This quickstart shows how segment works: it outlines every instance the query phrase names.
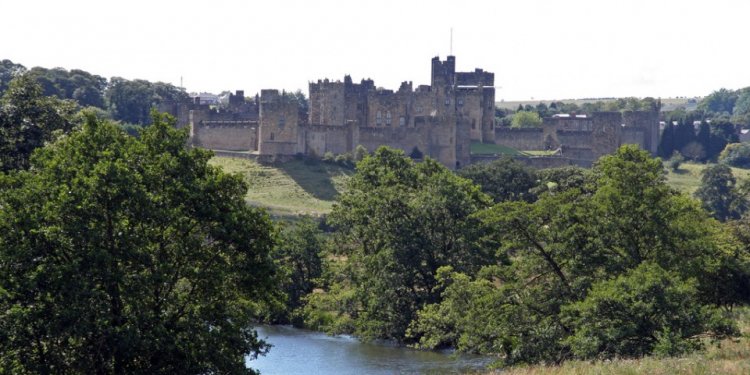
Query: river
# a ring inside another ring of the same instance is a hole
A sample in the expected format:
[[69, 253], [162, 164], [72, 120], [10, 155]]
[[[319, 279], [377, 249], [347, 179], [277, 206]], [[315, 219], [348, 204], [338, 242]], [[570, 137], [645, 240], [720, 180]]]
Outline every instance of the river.
[[442, 374], [464, 373], [481, 370], [491, 362], [491, 358], [465, 355], [458, 356], [445, 352], [422, 351], [386, 344], [364, 343], [348, 336], [329, 336], [323, 333], [298, 329], [288, 326], [262, 326], [256, 328], [260, 337], [273, 345], [269, 354], [247, 362], [247, 366], [261, 371], [262, 375], [325, 374]]

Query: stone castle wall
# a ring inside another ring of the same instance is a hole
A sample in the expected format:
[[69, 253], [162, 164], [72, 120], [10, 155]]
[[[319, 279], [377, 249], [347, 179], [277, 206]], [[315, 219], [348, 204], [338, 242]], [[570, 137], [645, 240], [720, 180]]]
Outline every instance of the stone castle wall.
[[561, 148], [563, 156], [575, 160], [578, 165], [585, 164], [584, 161], [593, 161], [604, 155], [612, 153], [623, 144], [635, 144], [655, 155], [658, 142], [658, 112], [596, 112], [589, 116], [574, 116], [545, 118], [541, 128], [529, 129], [495, 128], [495, 143], [519, 150], [553, 150]]
[[495, 143], [518, 150], [544, 150], [545, 148], [542, 128], [521, 128], [517, 129], [511, 128], [495, 128]]

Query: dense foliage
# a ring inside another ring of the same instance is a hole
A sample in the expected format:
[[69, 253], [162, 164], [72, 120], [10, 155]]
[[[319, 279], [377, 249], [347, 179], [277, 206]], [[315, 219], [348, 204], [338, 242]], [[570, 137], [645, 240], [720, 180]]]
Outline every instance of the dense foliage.
[[722, 262], [739, 265], [721, 244], [721, 231], [692, 200], [671, 190], [665, 183], [661, 163], [633, 147], [623, 147], [615, 155], [603, 157], [594, 169], [594, 185], [589, 193], [575, 188], [553, 194], [545, 194], [535, 203], [517, 202], [501, 203], [485, 214], [498, 232], [507, 263], [486, 268], [476, 275], [450, 272], [441, 279], [447, 285], [442, 295], [444, 301], [421, 310], [410, 331], [423, 347], [454, 346], [463, 351], [500, 353], [506, 363], [557, 362], [572, 358], [635, 357], [651, 353], [677, 354], [699, 345], [698, 332], [719, 336], [735, 333], [733, 326], [714, 306], [720, 284], [717, 280], [724, 272]]
[[719, 157], [719, 161], [738, 168], [750, 168], [750, 143], [733, 143], [727, 145], [721, 153]]
[[0, 100], [0, 172], [5, 171], [28, 168], [30, 155], [34, 150], [53, 140], [59, 135], [71, 130], [74, 125], [73, 115], [77, 109], [75, 103], [58, 99], [54, 97], [44, 97], [38, 82], [26, 75], [14, 78]]
[[[74, 101], [81, 107], [97, 108], [108, 112], [107, 117], [134, 126], [148, 125], [151, 120], [150, 111], [161, 104], [170, 102], [175, 103], [185, 102], [189, 99], [188, 94], [182, 89], [167, 83], [142, 80], [129, 80], [118, 77], [113, 77], [109, 80], [103, 77], [78, 69], [68, 70], [61, 68], [48, 69], [41, 67], [35, 67], [28, 70], [22, 65], [16, 64], [9, 60], [1, 60], [0, 65], [0, 96], [9, 89], [10, 81], [22, 75], [32, 79], [41, 86], [41, 95], [61, 99], [69, 99]], [[301, 91], [290, 95], [304, 106], [300, 108], [300, 116], [304, 116], [306, 112], [306, 101]]]
[[440, 292], [437, 288], [436, 272], [439, 267], [449, 265], [463, 272], [474, 273], [483, 265], [493, 263], [494, 249], [480, 245], [484, 227], [473, 215], [490, 204], [490, 199], [468, 180], [458, 177], [434, 160], [427, 158], [424, 162], [416, 163], [402, 152], [382, 147], [356, 165], [358, 172], [350, 181], [348, 190], [341, 196], [327, 222], [335, 228], [333, 250], [335, 255], [344, 258], [337, 272], [329, 277], [328, 294], [313, 294], [307, 320], [328, 329], [351, 331], [364, 338], [384, 338], [405, 341], [407, 327], [425, 304], [437, 302]]
[[530, 191], [537, 183], [535, 171], [514, 160], [509, 157], [505, 157], [486, 164], [474, 164], [462, 169], [458, 171], [458, 175], [472, 180], [475, 184], [479, 185], [483, 192], [489, 195], [495, 202], [499, 202], [509, 200], [517, 200], [532, 201], [535, 197]]
[[110, 80], [108, 88], [105, 94], [108, 104], [108, 108], [114, 119], [135, 124], [148, 124], [150, 121], [150, 112], [152, 108], [157, 106], [161, 103], [168, 102], [181, 102], [188, 99], [188, 95], [181, 89], [167, 83], [158, 82], [154, 83], [144, 80], [129, 80], [118, 77], [114, 77]]
[[264, 352], [268, 347], [249, 326], [262, 303], [272, 298], [275, 277], [270, 251], [273, 245], [271, 222], [265, 214], [246, 205], [243, 198], [248, 186], [238, 176], [230, 176], [207, 164], [211, 152], [185, 148], [187, 132], [174, 130], [166, 117], [154, 116], [154, 123], [137, 138], [128, 136], [112, 124], [88, 115], [84, 126], [34, 154], [30, 169], [0, 176], [0, 373], [27, 374], [44, 373], [242, 374], [253, 372], [245, 368], [245, 357]]
[[86, 107], [91, 106], [105, 109], [104, 92], [107, 87], [107, 79], [78, 69], [74, 69], [70, 71], [60, 68], [48, 69], [40, 67], [33, 67], [26, 74], [36, 80], [42, 87], [44, 96], [56, 96], [62, 99], [72, 99], [77, 101], [81, 106]]

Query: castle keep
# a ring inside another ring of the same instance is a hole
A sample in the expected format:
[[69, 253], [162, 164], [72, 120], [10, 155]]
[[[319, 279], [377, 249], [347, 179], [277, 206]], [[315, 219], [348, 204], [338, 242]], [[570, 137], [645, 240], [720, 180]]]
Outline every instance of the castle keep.
[[472, 162], [470, 150], [472, 142], [495, 143], [521, 150], [558, 150], [573, 163], [586, 164], [626, 143], [634, 143], [655, 154], [658, 141], [658, 113], [597, 113], [590, 117], [573, 116], [544, 119], [544, 127], [536, 129], [518, 129], [496, 128], [494, 123], [495, 105], [494, 74], [477, 68], [472, 72], [456, 72], [455, 56], [448, 56], [445, 60], [431, 59], [431, 85], [420, 85], [414, 88], [411, 81], [403, 82], [396, 91], [377, 88], [372, 80], [367, 79], [355, 84], [347, 74], [342, 81], [320, 80], [309, 84], [309, 102], [307, 110], [296, 96], [274, 90], [263, 90], [252, 99], [245, 98], [242, 90], [230, 96], [227, 108], [217, 109], [197, 100], [190, 104], [166, 104], [159, 109], [174, 114], [180, 127], [189, 127], [192, 145], [215, 150], [241, 152], [267, 159], [303, 154], [321, 156], [327, 153], [340, 154], [351, 152], [360, 144], [371, 152], [382, 145], [404, 150], [407, 154], [428, 156], [451, 168], [459, 168]]

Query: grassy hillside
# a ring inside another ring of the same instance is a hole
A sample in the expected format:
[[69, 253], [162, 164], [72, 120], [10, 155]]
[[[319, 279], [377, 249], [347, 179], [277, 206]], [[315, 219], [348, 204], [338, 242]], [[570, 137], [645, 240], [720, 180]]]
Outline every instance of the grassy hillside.
[[[677, 172], [669, 171], [667, 178], [668, 183], [679, 190], [691, 195], [695, 192], [700, 185], [701, 181], [701, 171], [706, 168], [707, 164], [684, 163]], [[733, 175], [739, 180], [750, 178], [750, 170], [736, 168], [732, 168]]]
[[227, 172], [241, 174], [250, 186], [246, 199], [251, 205], [266, 207], [273, 215], [280, 216], [313, 215], [318, 216], [330, 212], [334, 199], [342, 190], [353, 170], [335, 165], [323, 163], [317, 163], [310, 165], [298, 160], [270, 165], [263, 165], [255, 161], [240, 158], [216, 157], [211, 160], [211, 164], [220, 166]]
[[[210, 163], [222, 167], [226, 172], [242, 174], [250, 186], [246, 199], [250, 204], [267, 208], [275, 216], [321, 215], [329, 213], [336, 196], [343, 191], [346, 182], [354, 170], [322, 162], [310, 165], [298, 160], [270, 165], [263, 165], [254, 161], [240, 158], [216, 157]], [[670, 185], [688, 194], [692, 195], [699, 186], [701, 179], [701, 171], [707, 166], [703, 164], [685, 163], [677, 172], [669, 171], [666, 179]], [[502, 146], [488, 144], [473, 143], [471, 153], [484, 154], [528, 155], [532, 152], [523, 152]], [[739, 179], [750, 179], [750, 170], [733, 168], [734, 175]]]

